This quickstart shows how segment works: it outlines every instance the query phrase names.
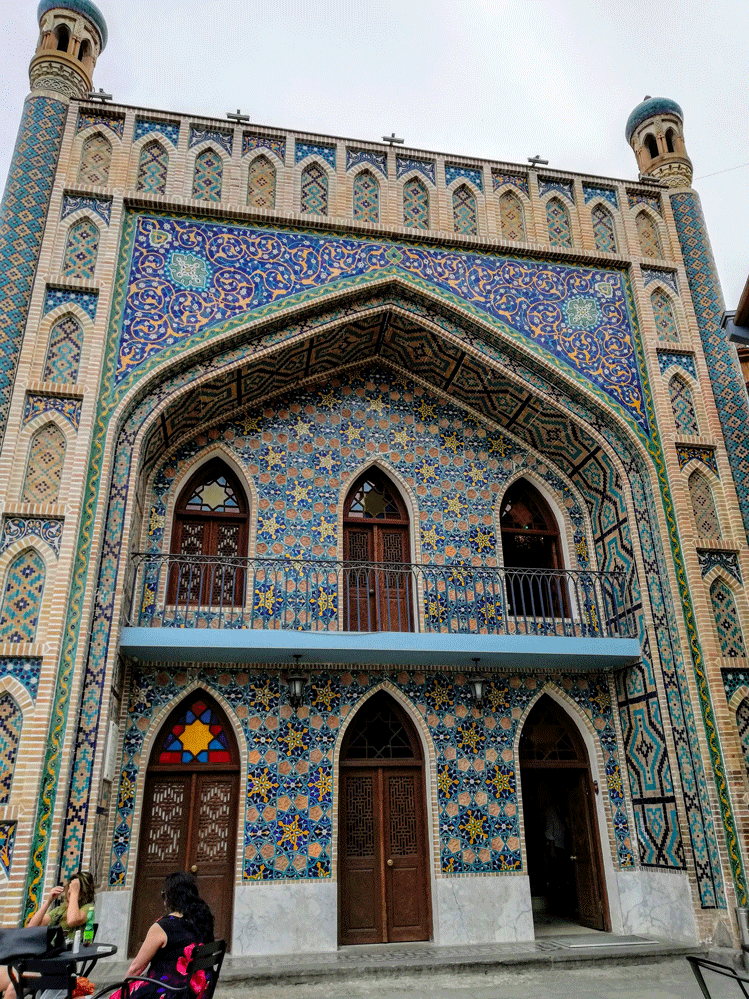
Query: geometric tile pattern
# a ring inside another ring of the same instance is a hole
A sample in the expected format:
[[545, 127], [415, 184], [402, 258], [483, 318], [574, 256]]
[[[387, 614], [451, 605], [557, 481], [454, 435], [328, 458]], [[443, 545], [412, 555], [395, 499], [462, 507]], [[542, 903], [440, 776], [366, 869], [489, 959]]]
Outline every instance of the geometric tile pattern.
[[66, 398], [59, 396], [46, 396], [27, 393], [23, 419], [23, 427], [38, 416], [50, 412], [58, 412], [77, 430], [79, 425], [82, 403], [81, 398]]
[[738, 729], [739, 737], [743, 752], [747, 776], [749, 779], [749, 698], [745, 697], [740, 704], [736, 713], [736, 721]]
[[5, 805], [9, 802], [18, 747], [20, 740], [22, 721], [22, 712], [14, 699], [7, 691], [0, 695], [0, 805]]
[[243, 138], [242, 152], [243, 156], [256, 149], [266, 149], [274, 153], [282, 163], [285, 161], [285, 151], [286, 145], [284, 137], [275, 137], [248, 133], [244, 133]]
[[73, 278], [85, 280], [91, 280], [94, 276], [98, 251], [99, 237], [99, 231], [95, 224], [88, 218], [84, 218], [73, 226], [69, 231], [66, 245], [61, 276], [65, 278]]
[[640, 204], [644, 204], [662, 216], [662, 210], [660, 200], [657, 196], [653, 196], [636, 192], [628, 191], [628, 201], [630, 210]]
[[139, 191], [161, 194], [165, 193], [168, 167], [168, 155], [164, 146], [159, 141], [155, 140], [144, 144], [141, 150], [136, 188]]
[[310, 143], [297, 140], [295, 150], [295, 163], [299, 163], [308, 156], [315, 155], [321, 158], [330, 165], [334, 171], [336, 168], [336, 147], [332, 145]]
[[539, 197], [542, 197], [550, 191], [555, 191], [561, 194], [571, 202], [574, 203], [574, 190], [572, 182], [568, 182], [552, 178], [546, 178], [538, 177]]
[[2, 520], [2, 534], [0, 538], [0, 554], [17, 541], [30, 537], [38, 537], [51, 547], [55, 554], [59, 556], [64, 521], [57, 519], [47, 519], [28, 517], [6, 516]]
[[591, 211], [596, 250], [603, 252], [617, 253], [617, 244], [613, 218], [610, 212], [599, 203]]
[[180, 123], [176, 122], [159, 121], [137, 117], [135, 122], [134, 141], [137, 142], [146, 135], [157, 132], [164, 136], [175, 148], [178, 147]]
[[32, 438], [21, 502], [42, 503], [55, 503], [58, 498], [64, 462], [66, 443], [64, 435], [58, 427], [50, 423], [40, 429]]
[[415, 227], [425, 229], [429, 229], [429, 196], [427, 188], [418, 178], [413, 177], [403, 185], [403, 224], [407, 227]]
[[583, 193], [586, 204], [595, 199], [601, 198], [607, 201], [618, 211], [618, 199], [616, 190], [609, 188], [583, 184]]
[[198, 200], [217, 202], [221, 200], [222, 192], [223, 162], [220, 155], [209, 146], [199, 154], [195, 160], [193, 186], [193, 199]]
[[749, 441], [747, 437], [749, 422], [749, 401], [733, 345], [728, 342], [721, 326], [721, 316], [724, 305], [698, 195], [691, 191], [670, 196], [691, 294], [725, 443], [746, 531], [749, 537]]
[[102, 126], [110, 129], [121, 139], [123, 138], [125, 117], [122, 115], [110, 114], [99, 111], [91, 111], [82, 109], [79, 113], [77, 128], [78, 132], [88, 127], [97, 126]]
[[483, 170], [454, 164], [446, 164], [445, 169], [446, 183], [448, 187], [456, 180], [460, 178], [468, 179], [479, 191], [483, 192]]
[[476, 199], [466, 184], [459, 186], [452, 194], [454, 227], [456, 232], [467, 234], [477, 234], [477, 222]]
[[43, 659], [39, 657], [11, 657], [5, 656], [0, 658], [0, 678], [9, 676], [19, 681], [27, 690], [32, 700], [36, 700]]
[[569, 213], [563, 203], [556, 197], [547, 201], [546, 211], [549, 234], [549, 242], [551, 246], [572, 247], [572, 237]]
[[661, 281], [672, 289], [678, 296], [679, 292], [676, 273], [673, 271], [666, 271], [661, 269], [649, 267], [641, 265], [641, 270], [643, 277], [644, 286], [646, 287], [655, 280]]
[[375, 168], [381, 173], [383, 177], [387, 177], [387, 155], [370, 150], [358, 149], [346, 147], [346, 170], [348, 171], [362, 163], [367, 163]]
[[515, 186], [528, 197], [528, 180], [527, 176], [520, 176], [492, 171], [493, 190], [496, 192], [503, 186], [507, 184], [511, 184]]
[[109, 140], [102, 133], [98, 132], [87, 138], [83, 145], [78, 177], [78, 182], [93, 186], [107, 186], [112, 154], [112, 146]]
[[16, 557], [7, 569], [2, 607], [0, 611], [0, 641], [15, 643], [35, 641], [45, 579], [45, 564], [41, 555], [33, 549], [27, 549]]
[[396, 168], [397, 178], [399, 179], [412, 170], [419, 172], [434, 185], [436, 183], [435, 178], [435, 170], [436, 166], [434, 161], [428, 161], [400, 156], [396, 156]]
[[63, 201], [63, 205], [60, 219], [64, 219], [75, 212], [81, 209], [87, 209], [101, 218], [108, 226], [110, 222], [112, 203], [112, 199], [101, 199], [79, 196], [73, 196], [65, 194]]
[[209, 127], [203, 128], [197, 125], [193, 124], [190, 129], [189, 148], [191, 149], [195, 146], [206, 141], [214, 142], [230, 156], [232, 155], [233, 143], [233, 131], [226, 131], [219, 129]]
[[720, 567], [735, 579], [739, 584], [743, 583], [741, 571], [737, 552], [729, 550], [705, 549], [697, 549], [698, 561], [703, 578], [715, 567]]
[[20, 344], [25, 328], [32, 281], [37, 262], [68, 105], [60, 101], [30, 96], [25, 104], [0, 212], [0, 362], [0, 444], [4, 436], [11, 391]]
[[44, 315], [61, 305], [71, 303], [77, 305], [93, 319], [95, 319], [98, 300], [98, 292], [86, 292], [55, 288], [48, 286], [46, 290], [43, 312]]
[[376, 224], [379, 220], [379, 185], [373, 173], [368, 170], [364, 170], [355, 176], [353, 188], [353, 216], [355, 220]]
[[83, 331], [82, 327], [76, 318], [70, 315], [65, 315], [53, 326], [50, 332], [49, 343], [43, 375], [43, 381], [63, 383], [73, 383], [77, 381], [83, 343]]
[[726, 695], [726, 699], [729, 703], [738, 689], [745, 687], [749, 688], [749, 671], [744, 669], [728, 668], [722, 668], [721, 673]]
[[[441, 869], [445, 873], [481, 874], [521, 870], [519, 799], [513, 749], [527, 706], [544, 684], [543, 678], [528, 675], [520, 684], [498, 675], [486, 685], [486, 710], [472, 709], [463, 676], [436, 672], [316, 672], [308, 679], [302, 703], [310, 708], [279, 720], [279, 707], [287, 703], [286, 691], [280, 688], [277, 672], [208, 669], [200, 677], [207, 690], [220, 694], [238, 712], [250, 765], [244, 799], [243, 877], [244, 881], [330, 878], [333, 831], [333, 758], [344, 711], [354, 709], [369, 690], [386, 680], [400, 690], [411, 705], [415, 717], [424, 716], [436, 754]], [[155, 711], [180, 698], [179, 668], [136, 668], [131, 689], [118, 808], [108, 884], [122, 886], [127, 875], [135, 801], [133, 795], [141, 765], [144, 732]], [[626, 818], [610, 696], [606, 680], [593, 676], [555, 678], [597, 731], [605, 764], [608, 806], [613, 817], [619, 868], [634, 867], [629, 826]]]
[[650, 215], [646, 211], [642, 211], [635, 217], [635, 222], [642, 256], [653, 258], [663, 258], [663, 252], [659, 232], [656, 224]]
[[719, 475], [715, 452], [715, 448], [710, 446], [705, 446], [685, 444], [677, 444], [676, 449], [680, 469], [685, 467], [690, 461], [695, 460], [703, 464], [711, 470], [717, 476]]
[[699, 428], [691, 391], [684, 379], [678, 375], [674, 375], [669, 382], [669, 394], [677, 432], [680, 435], [699, 435]]
[[680, 367], [695, 380], [697, 380], [697, 374], [694, 354], [690, 353], [678, 353], [660, 349], [656, 351], [661, 375], [670, 367], [675, 365]]
[[262, 154], [255, 157], [250, 164], [248, 174], [248, 191], [247, 202], [248, 206], [261, 209], [275, 209], [276, 171], [270, 159]]
[[499, 197], [499, 213], [502, 238], [507, 240], [522, 241], [527, 240], [523, 207], [519, 198], [510, 191], [506, 191]]
[[711, 489], [706, 477], [701, 473], [695, 470], [688, 479], [688, 487], [697, 529], [697, 536], [701, 538], [708, 538], [719, 539], [722, 535]]
[[328, 178], [324, 169], [319, 163], [312, 161], [303, 171], [301, 177], [301, 193], [300, 212], [305, 213], [323, 215], [328, 215]]
[[717, 578], [710, 587], [710, 595], [722, 656], [727, 658], [746, 657], [747, 653], [733, 595], [727, 583], [721, 578]]
[[651, 296], [651, 303], [659, 342], [679, 342], [679, 333], [671, 301], [666, 293], [660, 289], [656, 289]]
[[9, 879], [14, 847], [17, 825], [17, 821], [4, 821], [0, 823], [0, 880]]

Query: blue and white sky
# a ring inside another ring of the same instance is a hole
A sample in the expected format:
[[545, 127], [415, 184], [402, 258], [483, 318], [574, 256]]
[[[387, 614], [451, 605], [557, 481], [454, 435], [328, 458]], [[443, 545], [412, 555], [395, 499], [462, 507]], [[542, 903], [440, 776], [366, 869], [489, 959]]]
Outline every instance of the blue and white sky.
[[[674, 98], [684, 109], [686, 144], [693, 163], [728, 308], [735, 308], [749, 272], [749, 16], [742, 0], [512, 0], [181, 0], [99, 0], [109, 28], [109, 43], [97, 66], [94, 81], [122, 103], [219, 117], [240, 107], [255, 123], [370, 140], [394, 131], [413, 147], [519, 162], [538, 152], [555, 168], [636, 179], [636, 161], [622, 134], [629, 111], [647, 94]], [[6, 177], [37, 35], [36, 0], [3, 0], [0, 16], [0, 177]]]

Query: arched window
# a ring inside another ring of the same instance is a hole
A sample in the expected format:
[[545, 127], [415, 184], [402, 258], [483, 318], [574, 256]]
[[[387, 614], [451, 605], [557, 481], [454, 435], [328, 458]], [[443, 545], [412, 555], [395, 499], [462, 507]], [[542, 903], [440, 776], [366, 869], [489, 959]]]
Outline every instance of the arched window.
[[[384, 473], [372, 468], [356, 480], [349, 492], [344, 505], [344, 559], [350, 564], [345, 571], [345, 585], [346, 629], [352, 631], [412, 631], [414, 618], [412, 602], [408, 511], [397, 490]], [[392, 568], [384, 569], [385, 564], [390, 564]]]
[[112, 146], [108, 139], [101, 133], [97, 132], [86, 139], [83, 145], [78, 178], [79, 182], [94, 186], [105, 186], [108, 182], [112, 153]]
[[524, 213], [521, 201], [516, 195], [509, 191], [504, 191], [499, 200], [500, 223], [502, 237], [507, 240], [520, 241], [525, 241], [527, 237], [525, 224]]
[[663, 251], [657, 225], [647, 212], [641, 211], [636, 217], [635, 221], [642, 255], [646, 257], [657, 258], [663, 258]]
[[428, 229], [430, 224], [429, 215], [429, 195], [426, 187], [419, 179], [414, 177], [405, 183], [403, 189], [403, 216], [404, 226]]
[[0, 805], [5, 805], [9, 803], [18, 748], [20, 741], [22, 722], [22, 711], [14, 699], [7, 691], [0, 696]]
[[688, 487], [697, 529], [698, 537], [708, 539], [719, 539], [721, 535], [720, 525], [711, 488], [707, 479], [700, 471], [695, 471], [689, 476]]
[[18, 643], [35, 641], [45, 579], [45, 564], [40, 554], [32, 549], [27, 549], [15, 558], [8, 569], [0, 614], [0, 642]]
[[70, 39], [70, 32], [67, 26], [63, 24], [59, 24], [55, 29], [55, 34], [57, 41], [57, 51], [67, 52], [69, 47]]
[[710, 587], [710, 595], [722, 656], [731, 658], [746, 657], [747, 653], [733, 595], [727, 583], [723, 579], [717, 578]]
[[99, 229], [90, 219], [84, 218], [69, 230], [65, 251], [61, 276], [65, 278], [75, 278], [85, 280], [90, 280], [94, 278], [98, 252], [99, 238]]
[[353, 213], [354, 219], [374, 224], [379, 222], [379, 184], [372, 172], [366, 170], [359, 173], [354, 180], [353, 191]]
[[79, 61], [84, 62], [90, 59], [92, 55], [92, 50], [90, 41], [84, 38], [80, 45], [78, 57]]
[[674, 142], [675, 134], [673, 129], [668, 129], [665, 136], [667, 151], [674, 154], [675, 150]]
[[466, 234], [477, 234], [477, 215], [476, 200], [468, 185], [461, 185], [452, 194], [454, 226], [455, 231]]
[[75, 317], [68, 315], [59, 320], [53, 327], [50, 333], [47, 355], [43, 375], [43, 381], [61, 383], [75, 383], [78, 377], [83, 340], [83, 330], [81, 325]]
[[600, 203], [595, 206], [591, 213], [595, 243], [597, 251], [615, 253], [617, 252], [617, 245], [614, 222], [612, 214]]
[[644, 144], [651, 159], [655, 159], [659, 154], [656, 138], [650, 133], [645, 136]]
[[208, 147], [201, 152], [195, 159], [193, 187], [193, 199], [215, 202], [221, 201], [222, 193], [223, 169], [223, 162], [221, 157], [215, 149]]
[[247, 200], [248, 206], [260, 209], [275, 209], [276, 179], [276, 170], [269, 158], [264, 155], [260, 155], [253, 159], [249, 166], [248, 177], [248, 193]]
[[173, 530], [171, 552], [177, 556], [185, 556], [173, 560], [169, 583], [169, 602], [189, 605], [194, 609], [201, 605], [216, 607], [241, 605], [244, 601], [244, 565], [236, 560], [246, 557], [248, 540], [248, 506], [246, 496], [237, 478], [223, 461], [214, 458], [199, 469], [183, 489], [178, 500]]
[[55, 424], [49, 423], [36, 432], [31, 442], [21, 502], [38, 503], [54, 503], [58, 500], [66, 449], [65, 435]]
[[301, 191], [300, 212], [305, 213], [323, 215], [328, 215], [328, 175], [321, 165], [316, 162], [311, 162], [303, 171], [301, 177]]
[[669, 382], [669, 392], [677, 433], [685, 435], [699, 435], [699, 428], [691, 390], [683, 378], [675, 374]]
[[137, 190], [147, 192], [161, 194], [165, 194], [168, 165], [168, 155], [166, 150], [160, 142], [155, 140], [145, 144], [141, 150], [137, 181]]
[[651, 303], [659, 342], [679, 342], [679, 333], [671, 301], [668, 295], [660, 289], [656, 289], [651, 296]]
[[569, 212], [559, 198], [552, 198], [547, 202], [546, 209], [550, 245], [571, 248], [572, 244], [572, 233]]

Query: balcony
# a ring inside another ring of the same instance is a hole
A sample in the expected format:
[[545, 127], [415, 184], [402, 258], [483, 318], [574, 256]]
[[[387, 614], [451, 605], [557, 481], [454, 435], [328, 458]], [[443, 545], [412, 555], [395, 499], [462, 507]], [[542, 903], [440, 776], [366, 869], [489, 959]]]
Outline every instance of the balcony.
[[613, 669], [633, 663], [640, 657], [636, 620], [623, 575], [580, 570], [503, 569], [484, 566], [347, 562], [331, 560], [232, 558], [138, 553], [130, 558], [125, 596], [122, 650], [141, 659], [174, 659], [190, 661], [289, 662], [292, 652], [300, 652], [307, 661], [468, 666], [471, 657], [479, 657], [483, 665], [552, 666], [557, 669]]

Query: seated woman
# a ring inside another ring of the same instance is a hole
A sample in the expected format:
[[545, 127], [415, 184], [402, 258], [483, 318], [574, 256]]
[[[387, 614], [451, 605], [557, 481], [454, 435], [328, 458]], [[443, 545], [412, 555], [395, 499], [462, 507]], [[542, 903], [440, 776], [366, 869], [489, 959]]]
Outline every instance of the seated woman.
[[[207, 904], [200, 898], [194, 877], [188, 873], [175, 873], [166, 878], [162, 894], [168, 914], [152, 924], [139, 951], [127, 971], [127, 976], [145, 976], [173, 986], [184, 986], [186, 982], [186, 969], [194, 947], [198, 944], [213, 942], [214, 936], [214, 918]], [[137, 993], [138, 999], [162, 999], [169, 994], [153, 983], [133, 982], [130, 988], [130, 995]], [[200, 999], [208, 984], [205, 975], [202, 971], [192, 977], [190, 988], [196, 999]], [[120, 993], [116, 992], [111, 999], [119, 999]]]

